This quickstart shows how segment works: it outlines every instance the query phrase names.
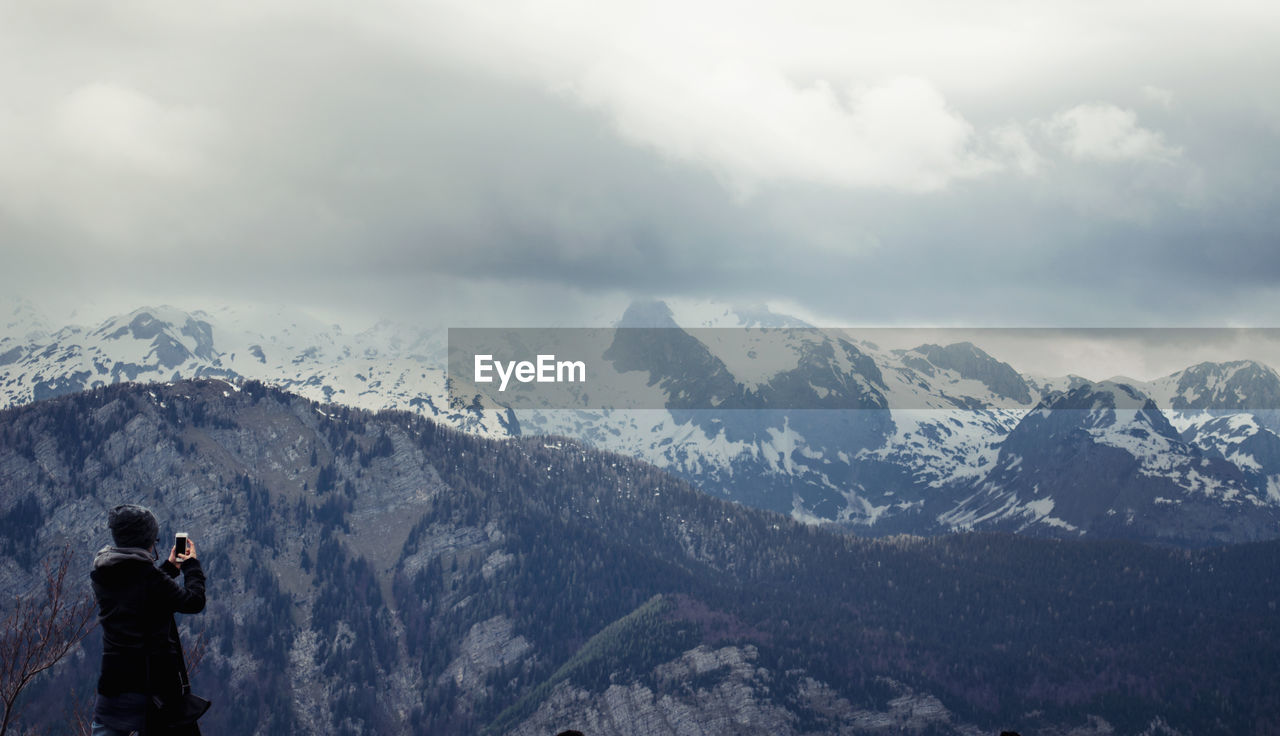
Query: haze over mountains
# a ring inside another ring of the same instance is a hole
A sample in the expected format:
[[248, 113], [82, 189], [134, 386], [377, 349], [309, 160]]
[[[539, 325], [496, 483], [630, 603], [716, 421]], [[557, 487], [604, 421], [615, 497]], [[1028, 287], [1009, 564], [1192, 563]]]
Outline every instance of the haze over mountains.
[[[1028, 377], [969, 342], [888, 349], [836, 330], [805, 331], [806, 338], [761, 352], [768, 360], [745, 361], [695, 328], [734, 326], [738, 334], [803, 327], [804, 322], [760, 308], [705, 310], [682, 321], [662, 302], [635, 303], [619, 320], [618, 327], [660, 327], [679, 337], [657, 362], [648, 346], [628, 345], [641, 331], [621, 329], [607, 353], [619, 371], [634, 371], [681, 400], [726, 389], [753, 392], [764, 402], [748, 412], [683, 409], [678, 401], [653, 411], [512, 411], [486, 396], [463, 398], [446, 390], [444, 333], [382, 323], [356, 334], [285, 311], [190, 313], [170, 308], [142, 308], [91, 328], [48, 325], [27, 306], [14, 311], [0, 337], [0, 403], [10, 406], [121, 381], [170, 381], [191, 377], [262, 380], [310, 398], [370, 409], [402, 408], [487, 437], [557, 433], [648, 461], [688, 479], [708, 493], [808, 520], [835, 521], [864, 534], [931, 533], [960, 529], [994, 529], [1057, 537], [1097, 536], [1160, 540], [1193, 545], [1280, 537], [1280, 378], [1271, 367], [1249, 361], [1202, 363], [1153, 381], [1089, 381], [1080, 377]], [[797, 395], [854, 401], [858, 411], [789, 411]], [[793, 401], [769, 404], [769, 395]]]

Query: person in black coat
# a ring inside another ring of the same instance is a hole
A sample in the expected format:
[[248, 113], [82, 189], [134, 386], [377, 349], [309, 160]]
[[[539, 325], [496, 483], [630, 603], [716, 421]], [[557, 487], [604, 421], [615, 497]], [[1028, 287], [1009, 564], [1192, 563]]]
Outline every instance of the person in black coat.
[[[167, 560], [156, 567], [159, 524], [149, 508], [123, 504], [110, 510], [108, 520], [115, 545], [105, 547], [96, 554], [90, 578], [98, 607], [103, 640], [103, 654], [92, 727], [93, 736], [125, 736], [134, 731], [146, 735], [148, 707], [154, 696], [162, 699], [179, 697], [187, 686], [187, 675], [174, 613], [199, 613], [205, 607], [205, 577], [191, 540], [184, 555], [171, 548]], [[199, 734], [194, 724], [182, 731], [165, 733]], [[183, 577], [182, 586], [175, 580], [180, 571]], [[159, 729], [151, 728], [151, 736]]]

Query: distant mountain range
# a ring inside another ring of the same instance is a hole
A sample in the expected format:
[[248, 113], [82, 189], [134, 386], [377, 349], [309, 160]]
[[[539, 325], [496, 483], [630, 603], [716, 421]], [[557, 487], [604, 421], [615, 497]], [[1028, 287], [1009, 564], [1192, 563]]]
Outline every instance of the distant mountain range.
[[[622, 315], [609, 358], [618, 371], [638, 371], [668, 396], [665, 408], [651, 411], [513, 411], [494, 399], [447, 391], [444, 333], [383, 323], [354, 334], [283, 310], [185, 312], [170, 308], [143, 308], [92, 327], [50, 326], [21, 304], [0, 334], [0, 404], [11, 406], [125, 380], [166, 382], [191, 377], [263, 380], [312, 399], [370, 409], [404, 409], [486, 437], [560, 434], [650, 462], [688, 479], [708, 493], [812, 521], [834, 521], [862, 534], [929, 534], [960, 529], [991, 529], [1054, 537], [1124, 537], [1194, 545], [1280, 538], [1280, 377], [1268, 366], [1249, 361], [1203, 363], [1150, 382], [1027, 376], [968, 342], [889, 350], [837, 330], [812, 331], [782, 347], [771, 343], [769, 359], [748, 362], [725, 355], [724, 346], [700, 341], [698, 327], [739, 327], [747, 331], [805, 327], [804, 322], [760, 308], [707, 310], [682, 320], [663, 302], [641, 302]], [[698, 408], [698, 398], [745, 391], [763, 401], [757, 410], [725, 412]], [[791, 411], [796, 396], [861, 406], [857, 411]], [[666, 328], [663, 350], [640, 344], [630, 327]]]
[[263, 380], [312, 399], [374, 410], [388, 408], [410, 410], [483, 435], [510, 436], [508, 413], [500, 407], [448, 406], [444, 368], [445, 336], [443, 331], [425, 331], [384, 322], [350, 335], [337, 325], [326, 325], [302, 313], [282, 308], [185, 312], [171, 307], [143, 308], [111, 318], [94, 327], [73, 326], [50, 327], [29, 304], [19, 303], [0, 334], [0, 405], [11, 406], [122, 381], [165, 382], [198, 377]]

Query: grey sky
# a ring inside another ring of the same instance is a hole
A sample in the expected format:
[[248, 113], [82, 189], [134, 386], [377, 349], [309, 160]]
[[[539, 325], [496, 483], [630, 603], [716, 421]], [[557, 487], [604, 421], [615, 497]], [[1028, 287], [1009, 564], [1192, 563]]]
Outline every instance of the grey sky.
[[790, 304], [827, 323], [988, 326], [1277, 325], [1280, 319], [1278, 239], [1280, 14], [1271, 3], [1004, 2], [930, 3], [527, 2], [518, 4], [393, 0], [348, 4], [260, 0], [194, 6], [155, 1], [104, 3], [0, 1], [0, 289], [23, 294], [56, 315], [87, 301], [107, 311], [163, 301], [191, 309], [245, 301], [293, 302], [330, 315], [407, 317], [431, 324], [573, 324], [579, 315], [616, 314], [632, 297], [669, 296]]

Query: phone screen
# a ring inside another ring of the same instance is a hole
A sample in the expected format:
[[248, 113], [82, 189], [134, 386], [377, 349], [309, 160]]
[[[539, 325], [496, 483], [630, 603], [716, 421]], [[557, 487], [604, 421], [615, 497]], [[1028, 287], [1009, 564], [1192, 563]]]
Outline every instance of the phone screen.
[[176, 554], [186, 554], [188, 549], [187, 541], [188, 537], [188, 533], [176, 533], [175, 546]]

